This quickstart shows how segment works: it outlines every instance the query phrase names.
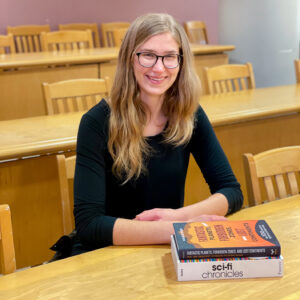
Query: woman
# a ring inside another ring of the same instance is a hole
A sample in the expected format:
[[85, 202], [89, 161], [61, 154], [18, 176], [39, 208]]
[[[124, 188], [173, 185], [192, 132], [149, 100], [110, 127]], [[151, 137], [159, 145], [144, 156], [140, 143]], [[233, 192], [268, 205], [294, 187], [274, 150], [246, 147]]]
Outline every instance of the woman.
[[[76, 169], [74, 183], [74, 210], [77, 234], [77, 241], [73, 249], [72, 255], [110, 245], [129, 245], [169, 243], [173, 228], [172, 223], [176, 221], [206, 220], [223, 219], [225, 215], [241, 208], [243, 200], [240, 187], [218, 142], [211, 126], [204, 112], [198, 104], [199, 96], [199, 83], [193, 67], [192, 56], [187, 37], [183, 29], [169, 14], [149, 14], [137, 18], [130, 27], [124, 39], [120, 50], [116, 75], [109, 100], [103, 100], [83, 116], [78, 133]], [[184, 186], [190, 153], [194, 156], [212, 192], [210, 197], [190, 206], [184, 207]]]

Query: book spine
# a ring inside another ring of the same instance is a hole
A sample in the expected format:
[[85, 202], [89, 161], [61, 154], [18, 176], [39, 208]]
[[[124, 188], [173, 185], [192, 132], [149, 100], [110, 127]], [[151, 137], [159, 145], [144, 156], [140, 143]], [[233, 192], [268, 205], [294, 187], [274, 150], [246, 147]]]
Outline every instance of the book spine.
[[181, 249], [178, 252], [180, 259], [198, 259], [202, 258], [221, 257], [255, 257], [276, 256], [280, 256], [281, 251], [280, 246], [275, 245], [270, 247], [253, 247], [231, 248], [223, 248], [217, 249], [213, 248], [207, 249], [202, 249], [198, 250], [198, 249], [193, 250]]
[[283, 277], [283, 256], [276, 257], [244, 258], [212, 259], [190, 260], [179, 260], [179, 259], [174, 241], [172, 241], [172, 256], [177, 276], [177, 281], [207, 280], [241, 279], [246, 278], [276, 277]]
[[209, 261], [211, 262], [192, 262], [178, 263], [176, 268], [177, 278], [180, 281], [203, 280], [211, 280], [234, 279], [252, 278], [271, 277], [279, 277], [283, 275], [283, 261], [281, 257], [276, 259], [241, 260], [224, 262], [217, 261], [217, 262]]

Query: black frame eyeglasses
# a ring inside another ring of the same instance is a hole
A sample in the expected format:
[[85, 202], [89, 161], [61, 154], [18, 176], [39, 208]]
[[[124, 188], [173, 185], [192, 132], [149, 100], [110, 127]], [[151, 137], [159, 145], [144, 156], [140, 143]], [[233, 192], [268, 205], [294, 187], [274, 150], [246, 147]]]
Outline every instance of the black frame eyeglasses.
[[[157, 62], [160, 57], [164, 66], [164, 67], [168, 69], [172, 69], [177, 68], [180, 64], [182, 57], [182, 55], [178, 54], [169, 54], [161, 56], [153, 53], [147, 52], [138, 52], [134, 54], [136, 54], [140, 65], [146, 68], [150, 68], [154, 66]], [[170, 61], [167, 60], [169, 59]], [[149, 62], [146, 61], [148, 60]]]

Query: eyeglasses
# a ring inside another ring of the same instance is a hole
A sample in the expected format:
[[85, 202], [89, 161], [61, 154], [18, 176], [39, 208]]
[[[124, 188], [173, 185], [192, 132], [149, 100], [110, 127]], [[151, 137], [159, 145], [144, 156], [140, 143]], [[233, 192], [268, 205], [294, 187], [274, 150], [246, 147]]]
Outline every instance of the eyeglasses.
[[153, 67], [157, 62], [159, 57], [160, 57], [165, 68], [172, 69], [177, 67], [180, 63], [182, 56], [183, 55], [175, 54], [170, 54], [162, 56], [147, 52], [139, 52], [135, 54], [138, 56], [138, 60], [141, 66], [148, 68], [149, 68]]

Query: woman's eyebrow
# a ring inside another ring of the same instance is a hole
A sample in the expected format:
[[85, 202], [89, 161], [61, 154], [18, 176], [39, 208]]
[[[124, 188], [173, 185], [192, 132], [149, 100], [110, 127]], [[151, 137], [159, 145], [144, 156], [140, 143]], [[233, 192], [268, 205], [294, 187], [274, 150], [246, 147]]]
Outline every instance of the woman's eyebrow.
[[[153, 49], [147, 48], [143, 48], [138, 52], [146, 52], [155, 53], [159, 53]], [[177, 50], [172, 50], [162, 51], [162, 53], [167, 54], [177, 54], [179, 53], [179, 49]]]

